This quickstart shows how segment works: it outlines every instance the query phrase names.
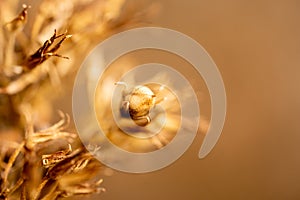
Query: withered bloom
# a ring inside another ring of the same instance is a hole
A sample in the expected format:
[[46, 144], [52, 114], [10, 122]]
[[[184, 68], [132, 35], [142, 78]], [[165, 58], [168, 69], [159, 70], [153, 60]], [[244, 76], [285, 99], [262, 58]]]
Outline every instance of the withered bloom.
[[[1, 176], [0, 183], [0, 199], [54, 199], [101, 192], [105, 190], [101, 186], [102, 180], [100, 176], [103, 166], [90, 154], [83, 148], [75, 132], [66, 130], [71, 121], [69, 115], [59, 112], [60, 120], [52, 125], [56, 115], [57, 100], [62, 96], [62, 91], [68, 90], [69, 78], [77, 69], [85, 56], [95, 43], [101, 41], [110, 35], [142, 21], [144, 10], [139, 7], [133, 7], [126, 9], [128, 2], [124, 0], [92, 0], [88, 1], [80, 0], [71, 1], [67, 0], [39, 1], [31, 5], [20, 5], [18, 0], [0, 1], [0, 22], [1, 26], [0, 37], [0, 172]], [[67, 34], [66, 29], [72, 36]]]

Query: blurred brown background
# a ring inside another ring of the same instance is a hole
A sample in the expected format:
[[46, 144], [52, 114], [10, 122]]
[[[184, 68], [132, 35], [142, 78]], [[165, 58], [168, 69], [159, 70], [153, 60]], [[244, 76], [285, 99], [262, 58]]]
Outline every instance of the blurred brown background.
[[107, 192], [98, 196], [92, 196], [96, 199], [108, 200], [129, 199], [135, 200], [170, 199], [286, 199], [300, 199], [300, 105], [300, 86], [299, 82], [300, 68], [300, 1], [294, 0], [277, 0], [273, 1], [261, 0], [246, 1], [242, 0], [229, 0], [225, 1], [215, 0], [208, 1], [196, 0], [160, 0], [162, 7], [159, 16], [154, 20], [154, 24], [160, 26], [177, 30], [194, 38], [208, 51], [218, 66], [223, 77], [227, 93], [228, 107], [226, 122], [221, 138], [211, 153], [204, 160], [199, 160], [197, 156], [203, 137], [199, 134], [191, 147], [179, 160], [167, 168], [151, 173], [138, 175], [116, 172], [112, 176], [103, 178]]

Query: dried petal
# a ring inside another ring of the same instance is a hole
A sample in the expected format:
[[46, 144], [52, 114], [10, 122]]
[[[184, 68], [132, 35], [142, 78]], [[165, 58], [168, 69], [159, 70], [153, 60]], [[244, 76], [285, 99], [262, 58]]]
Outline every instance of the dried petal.
[[64, 150], [56, 152], [55, 153], [42, 155], [42, 163], [45, 168], [49, 168], [49, 167], [53, 166], [59, 162], [67, 158], [68, 155], [72, 152], [72, 148], [70, 144], [69, 145], [69, 149]]
[[[56, 52], [61, 46], [62, 42], [66, 39], [71, 37], [71, 35], [67, 35], [66, 33], [58, 35], [57, 36], [56, 31], [55, 29], [54, 33], [51, 38], [44, 42], [43, 46], [38, 49], [35, 53], [28, 57], [28, 58], [23, 64], [24, 67], [27, 71], [32, 69], [36, 67], [38, 65], [42, 63], [50, 57], [53, 56], [59, 57], [63, 58], [68, 59], [68, 57], [65, 57], [58, 54], [56, 54]], [[61, 40], [53, 46], [55, 41], [59, 38], [61, 38]]]
[[8, 30], [14, 32], [23, 28], [27, 20], [27, 10], [31, 7], [24, 4], [23, 5], [23, 9], [17, 17], [10, 22], [6, 24]]

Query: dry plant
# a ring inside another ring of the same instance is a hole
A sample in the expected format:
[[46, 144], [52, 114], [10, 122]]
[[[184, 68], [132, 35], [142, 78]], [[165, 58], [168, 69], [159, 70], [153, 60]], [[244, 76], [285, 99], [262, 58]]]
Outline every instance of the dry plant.
[[77, 138], [77, 134], [65, 130], [71, 121], [69, 115], [59, 111], [60, 120], [52, 126], [51, 123], [57, 114], [53, 105], [54, 100], [58, 98], [64, 88], [64, 80], [75, 72], [88, 51], [98, 42], [112, 34], [126, 28], [136, 25], [148, 17], [148, 9], [141, 9], [141, 1], [109, 0], [54, 0], [50, 1], [44, 0], [35, 2], [30, 6], [16, 0], [0, 1], [0, 22], [1, 26], [0, 37], [0, 161], [0, 199], [54, 199], [85, 194], [98, 193], [105, 190], [101, 187], [102, 180], [98, 175], [103, 167], [93, 156], [84, 149]]

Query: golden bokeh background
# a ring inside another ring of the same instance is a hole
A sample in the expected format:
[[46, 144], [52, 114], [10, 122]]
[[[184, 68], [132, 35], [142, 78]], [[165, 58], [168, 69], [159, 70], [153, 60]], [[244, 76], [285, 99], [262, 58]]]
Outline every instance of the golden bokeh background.
[[[279, 1], [255, 0], [251, 1], [235, 0], [222, 1], [218, 0], [206, 1], [188, 0], [184, 1], [174, 0], [162, 0], [157, 2], [161, 5], [159, 16], [151, 20], [156, 25], [176, 30], [186, 34], [198, 41], [209, 53], [216, 63], [223, 77], [227, 94], [227, 115], [223, 132], [217, 144], [211, 153], [204, 160], [199, 160], [197, 155], [204, 136], [199, 134], [190, 148], [179, 160], [170, 166], [161, 170], [146, 174], [130, 174], [118, 172], [114, 172], [112, 176], [103, 178], [107, 192], [92, 198], [105, 200], [128, 199], [135, 200], [142, 199], [146, 200], [159, 199], [282, 199], [300, 199], [300, 127], [299, 123], [300, 115], [300, 86], [299, 82], [300, 66], [300, 28], [299, 24], [300, 12], [300, 2], [295, 0]], [[209, 113], [209, 98], [207, 92], [203, 96], [204, 101], [201, 105], [201, 113]]]

